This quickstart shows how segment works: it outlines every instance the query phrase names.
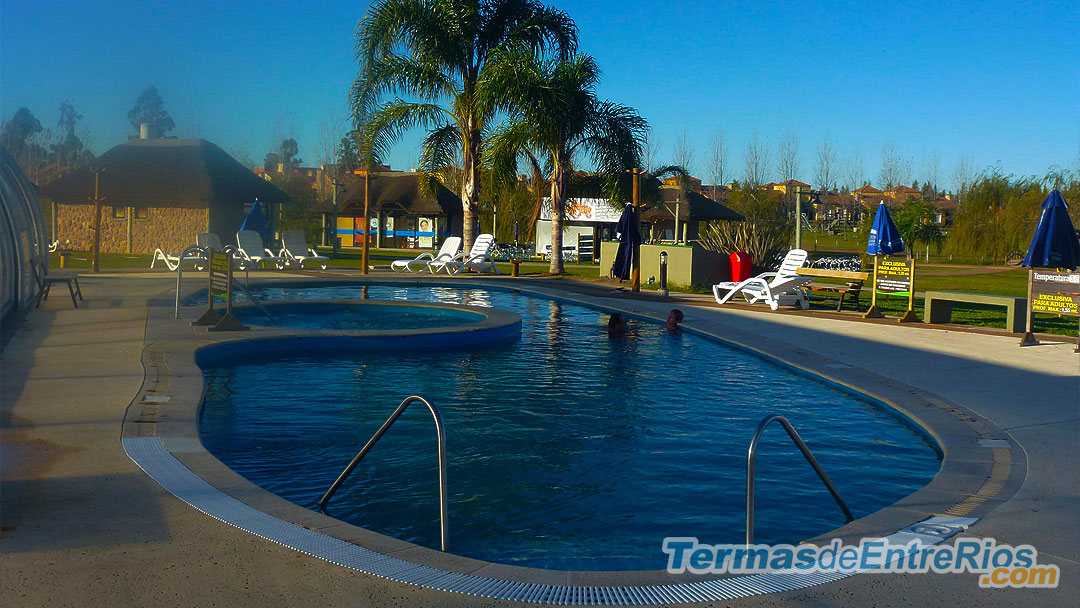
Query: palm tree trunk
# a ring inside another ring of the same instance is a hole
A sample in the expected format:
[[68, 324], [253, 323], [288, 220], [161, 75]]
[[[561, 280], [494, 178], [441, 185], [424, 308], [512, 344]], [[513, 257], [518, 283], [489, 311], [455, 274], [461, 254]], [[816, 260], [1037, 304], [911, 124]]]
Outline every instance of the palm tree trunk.
[[463, 147], [463, 162], [462, 191], [461, 196], [463, 208], [463, 248], [465, 252], [471, 251], [477, 232], [477, 211], [479, 203], [479, 180], [478, 151], [480, 140], [480, 131], [475, 129], [470, 129]]
[[565, 204], [565, 169], [561, 163], [557, 163], [552, 177], [551, 192], [552, 205], [551, 228], [551, 252], [549, 270], [550, 274], [563, 274], [565, 271], [562, 257], [563, 235], [563, 228], [562, 224]]

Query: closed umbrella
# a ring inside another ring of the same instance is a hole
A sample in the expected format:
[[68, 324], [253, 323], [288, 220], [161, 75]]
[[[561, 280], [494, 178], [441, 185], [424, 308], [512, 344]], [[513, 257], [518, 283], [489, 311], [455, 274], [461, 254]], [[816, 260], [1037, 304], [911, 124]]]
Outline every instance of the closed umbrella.
[[904, 243], [899, 231], [893, 221], [886, 205], [883, 200], [880, 204], [871, 229], [866, 252], [870, 255], [888, 255], [904, 251]]
[[258, 232], [264, 240], [269, 239], [269, 227], [265, 216], [262, 211], [257, 198], [252, 205], [239, 230], [252, 230]]
[[616, 233], [620, 242], [611, 271], [612, 276], [624, 280], [629, 280], [634, 262], [634, 255], [635, 245], [641, 245], [642, 237], [633, 208], [628, 205], [624, 210], [616, 226]]
[[1068, 214], [1068, 205], [1059, 191], [1054, 189], [1042, 204], [1042, 210], [1040, 218], [1026, 255], [1021, 265], [1027, 267], [1061, 268], [1075, 270], [1080, 262], [1080, 240]]

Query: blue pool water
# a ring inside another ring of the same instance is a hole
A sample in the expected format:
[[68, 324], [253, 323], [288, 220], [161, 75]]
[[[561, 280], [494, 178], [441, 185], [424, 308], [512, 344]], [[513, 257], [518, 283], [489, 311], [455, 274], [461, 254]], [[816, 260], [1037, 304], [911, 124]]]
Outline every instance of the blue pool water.
[[[886, 506], [928, 483], [939, 468], [939, 457], [927, 439], [882, 407], [729, 346], [648, 323], [631, 321], [626, 336], [611, 339], [604, 330], [607, 314], [586, 307], [506, 292], [469, 289], [370, 286], [370, 298], [493, 306], [518, 312], [523, 318], [521, 341], [476, 349], [384, 354], [293, 355], [205, 369], [207, 392], [200, 428], [204, 445], [224, 462], [256, 484], [311, 509], [347, 463], [406, 395], [425, 394], [440, 408], [447, 432], [450, 552], [502, 563], [557, 569], [663, 569], [667, 563], [660, 544], [665, 536], [694, 536], [707, 543], [741, 542], [744, 534], [745, 454], [754, 429], [763, 416], [779, 412], [795, 424], [858, 518]], [[439, 540], [434, 424], [424, 408], [414, 406], [399, 420], [330, 502], [328, 512], [338, 519], [437, 549]], [[758, 454], [756, 541], [797, 542], [844, 524], [843, 515], [782, 429], [773, 426], [766, 433]], [[358, 298], [360, 287], [261, 289], [255, 296], [269, 300]]]
[[[427, 329], [437, 327], [453, 326], [479, 322], [485, 318], [483, 314], [449, 308], [422, 307], [403, 305], [381, 305], [358, 303], [313, 303], [302, 306], [281, 305], [265, 307], [279, 327], [317, 329], [358, 330]], [[236, 307], [233, 312], [243, 323], [266, 326], [272, 325], [271, 321], [260, 309], [252, 307]]]

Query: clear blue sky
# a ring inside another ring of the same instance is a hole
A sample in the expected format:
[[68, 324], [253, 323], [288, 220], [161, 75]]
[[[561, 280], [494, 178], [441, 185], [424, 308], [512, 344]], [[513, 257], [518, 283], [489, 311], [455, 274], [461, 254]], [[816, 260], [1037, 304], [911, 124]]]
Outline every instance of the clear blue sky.
[[[877, 181], [883, 142], [892, 140], [920, 180], [925, 157], [939, 155], [942, 185], [949, 187], [955, 162], [964, 154], [979, 168], [999, 163], [1006, 173], [1042, 175], [1051, 164], [1076, 168], [1080, 159], [1080, 1], [954, 3], [703, 1], [661, 3], [632, 0], [561, 1], [551, 3], [569, 12], [579, 25], [581, 50], [596, 56], [605, 73], [600, 95], [637, 108], [650, 122], [661, 144], [658, 162], [671, 162], [673, 140], [684, 131], [697, 150], [696, 174], [704, 173], [707, 140], [721, 128], [729, 145], [729, 175], [741, 178], [743, 149], [754, 130], [773, 148], [786, 132], [798, 134], [803, 180], [811, 181], [817, 143], [826, 135], [841, 148], [841, 160], [857, 145], [863, 158], [866, 179]], [[157, 85], [181, 137], [203, 137], [259, 164], [277, 136], [295, 136], [306, 164], [316, 163], [327, 128], [339, 136], [347, 119], [346, 93], [356, 73], [351, 37], [367, 3], [265, 1], [254, 3], [101, 1], [0, 0], [0, 114], [5, 120], [25, 104], [46, 126], [55, 128], [60, 102], [69, 98], [84, 117], [80, 130], [98, 154], [133, 134], [125, 115], [144, 86]], [[419, 134], [410, 134], [388, 159], [396, 169], [416, 165]]]

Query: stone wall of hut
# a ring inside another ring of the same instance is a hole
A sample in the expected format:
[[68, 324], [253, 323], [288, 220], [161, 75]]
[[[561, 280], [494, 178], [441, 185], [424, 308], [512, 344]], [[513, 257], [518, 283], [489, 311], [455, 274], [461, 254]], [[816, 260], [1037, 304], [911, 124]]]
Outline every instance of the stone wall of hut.
[[[102, 230], [101, 251], [115, 253], [152, 253], [158, 248], [171, 253], [180, 253], [185, 247], [196, 244], [196, 235], [208, 229], [208, 209], [156, 207], [114, 207], [103, 204], [101, 222]], [[94, 206], [86, 204], [57, 204], [57, 237], [62, 247], [74, 250], [87, 251], [91, 248]], [[129, 243], [129, 220], [131, 225]]]

